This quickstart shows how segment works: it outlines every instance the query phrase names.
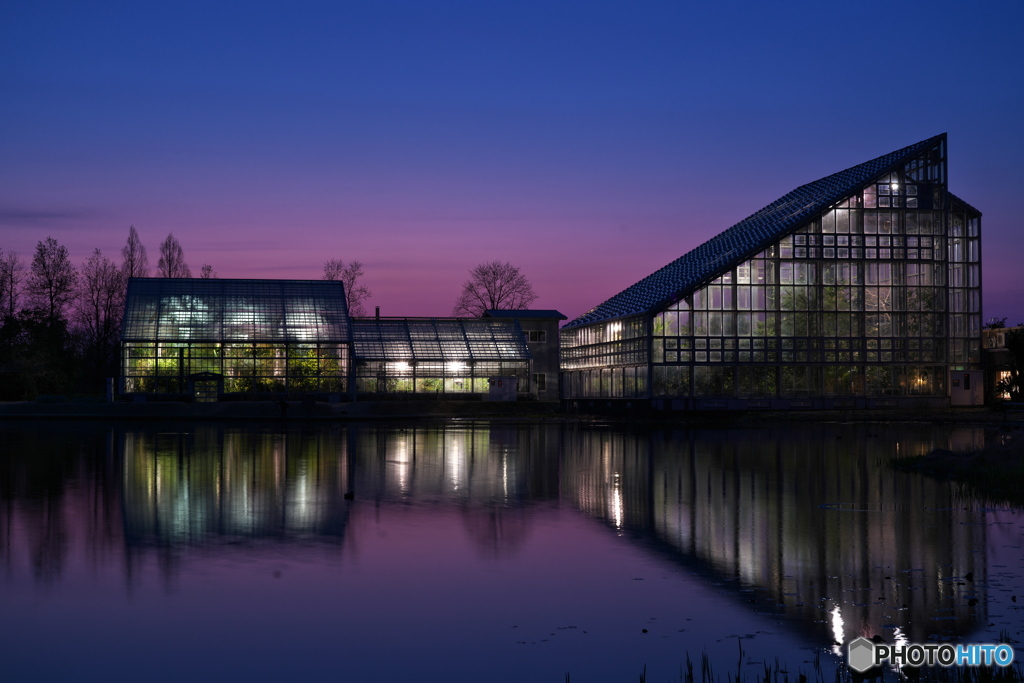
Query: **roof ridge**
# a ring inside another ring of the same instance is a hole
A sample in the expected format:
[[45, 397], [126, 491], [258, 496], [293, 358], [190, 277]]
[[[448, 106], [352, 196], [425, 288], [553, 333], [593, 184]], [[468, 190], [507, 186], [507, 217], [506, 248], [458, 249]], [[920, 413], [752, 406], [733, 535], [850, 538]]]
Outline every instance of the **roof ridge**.
[[648, 311], [720, 274], [722, 261], [732, 258], [739, 252], [743, 255], [755, 253], [831, 205], [847, 198], [873, 179], [906, 162], [909, 158], [945, 140], [945, 132], [799, 186], [628, 287], [568, 323], [566, 328]]

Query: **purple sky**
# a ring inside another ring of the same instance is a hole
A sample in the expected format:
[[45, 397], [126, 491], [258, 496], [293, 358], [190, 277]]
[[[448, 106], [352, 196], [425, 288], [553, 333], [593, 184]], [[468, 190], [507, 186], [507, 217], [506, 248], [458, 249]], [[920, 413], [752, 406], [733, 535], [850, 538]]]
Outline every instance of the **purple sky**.
[[221, 277], [319, 278], [326, 258], [361, 259], [372, 298], [385, 315], [448, 315], [468, 270], [484, 260], [505, 259], [521, 267], [540, 295], [535, 305], [575, 317], [799, 185], [942, 132], [949, 132], [950, 189], [983, 212], [984, 314], [1024, 322], [1020, 280], [1024, 243], [1018, 211], [1024, 154], [1024, 6], [1014, 0], [974, 3], [935, 0], [866, 5], [806, 2], [496, 2], [77, 2], [6, 0], [0, 7], [0, 244], [29, 260], [37, 242], [50, 234], [68, 247], [79, 264], [95, 246], [117, 259], [131, 223], [137, 227], [155, 267], [159, 242], [173, 230], [193, 271], [210, 262]]

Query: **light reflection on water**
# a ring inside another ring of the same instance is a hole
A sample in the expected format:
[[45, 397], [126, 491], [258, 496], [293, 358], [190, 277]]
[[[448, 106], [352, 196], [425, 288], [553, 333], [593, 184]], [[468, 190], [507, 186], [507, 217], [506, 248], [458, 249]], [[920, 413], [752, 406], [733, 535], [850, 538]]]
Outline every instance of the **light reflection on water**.
[[[988, 510], [957, 498], [947, 484], [885, 469], [884, 458], [979, 443], [980, 430], [924, 427], [809, 425], [737, 430], [650, 430], [552, 423], [411, 424], [255, 428], [212, 424], [173, 426], [5, 425], [1, 434], [8, 445], [0, 487], [0, 648], [7, 670], [40, 679], [130, 680], [127, 664], [137, 658], [151, 680], [174, 680], [201, 663], [211, 666], [209, 678], [264, 680], [341, 671], [366, 679], [537, 680], [633, 679], [646, 663], [653, 680], [677, 675], [681, 664], [705, 650], [735, 667], [737, 637], [753, 661], [777, 658], [798, 665], [859, 635], [881, 634], [889, 640], [963, 639], [990, 620]], [[1003, 538], [1019, 516], [998, 512]], [[46, 657], [57, 642], [66, 656]]]
[[[916, 643], [936, 634], [936, 628], [921, 616], [941, 606], [949, 611], [942, 635], [957, 637], [985, 618], [983, 601], [971, 608], [964, 596], [984, 581], [986, 567], [975, 551], [985, 547], [984, 514], [955, 501], [948, 484], [879, 467], [879, 457], [893, 453], [895, 442], [911, 454], [929, 451], [931, 442], [884, 433], [879, 429], [804, 426], [798, 430], [751, 430], [629, 434], [589, 429], [569, 431], [563, 465], [564, 492], [585, 512], [627, 528], [678, 560], [703, 572], [755, 589], [765, 609], [783, 608], [805, 626], [831, 637], [830, 628], [814, 628], [839, 604], [847, 640], [897, 627]], [[627, 513], [620, 512], [619, 480], [603, 473], [621, 472]], [[594, 468], [592, 453], [602, 453], [600, 471]], [[976, 581], [969, 586], [955, 579], [970, 574]]]

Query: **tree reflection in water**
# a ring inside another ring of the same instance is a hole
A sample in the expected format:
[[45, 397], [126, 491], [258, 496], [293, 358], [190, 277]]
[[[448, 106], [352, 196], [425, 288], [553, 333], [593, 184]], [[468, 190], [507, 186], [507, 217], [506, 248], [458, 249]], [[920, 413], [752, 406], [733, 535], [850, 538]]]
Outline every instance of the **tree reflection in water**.
[[[460, 542], [475, 550], [483, 587], [497, 568], [521, 566], [523, 557], [543, 557], [539, 538], [567, 513], [597, 520], [610, 540], [703, 580], [705, 589], [756, 613], [772, 613], [805, 641], [827, 649], [860, 635], [883, 634], [889, 639], [961, 638], [987, 620], [986, 509], [957, 499], [947, 484], [885, 468], [885, 458], [925, 452], [935, 446], [965, 446], [984, 437], [979, 431], [925, 427], [804, 425], [765, 429], [639, 429], [566, 423], [453, 423], [306, 425], [280, 429], [218, 424], [101, 427], [68, 423], [55, 426], [5, 425], [2, 436], [10, 446], [0, 475], [0, 556], [11, 590], [25, 574], [38, 586], [55, 586], [87, 566], [95, 573], [118, 570], [130, 592], [154, 559], [167, 585], [202, 561], [263, 556], [269, 546], [292, 560], [313, 549], [341, 563], [357, 563], [375, 535], [397, 530], [402, 536], [385, 544], [397, 563], [454, 551]], [[548, 579], [538, 571], [506, 587], [510, 595], [525, 594]], [[609, 561], [611, 549], [587, 559], [592, 547], [580, 544], [580, 564]], [[444, 536], [450, 519], [462, 520], [462, 541]], [[465, 555], [435, 562], [450, 572], [453, 563], [474, 564]]]

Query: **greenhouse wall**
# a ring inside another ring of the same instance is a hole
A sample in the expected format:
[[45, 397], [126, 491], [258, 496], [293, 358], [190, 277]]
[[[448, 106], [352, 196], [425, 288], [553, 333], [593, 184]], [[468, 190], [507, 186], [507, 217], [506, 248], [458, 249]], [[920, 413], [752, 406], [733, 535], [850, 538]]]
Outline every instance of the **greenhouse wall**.
[[[979, 370], [981, 317], [980, 213], [945, 190], [945, 136], [909, 160], [905, 160], [790, 228], [751, 255], [710, 269], [714, 275], [695, 287], [679, 287], [673, 295], [640, 314], [566, 326], [562, 336], [565, 397], [569, 399], [649, 399], [661, 407], [876, 407], [920, 402], [948, 404], [950, 370]], [[647, 291], [625, 291], [616, 307], [624, 308]], [[675, 262], [675, 272], [687, 272]]]
[[195, 378], [216, 379], [218, 391], [230, 397], [266, 397], [293, 394], [342, 394], [350, 390], [350, 330], [343, 283], [325, 281], [156, 278], [134, 278], [129, 280], [122, 328], [121, 393], [185, 398], [193, 391]]

